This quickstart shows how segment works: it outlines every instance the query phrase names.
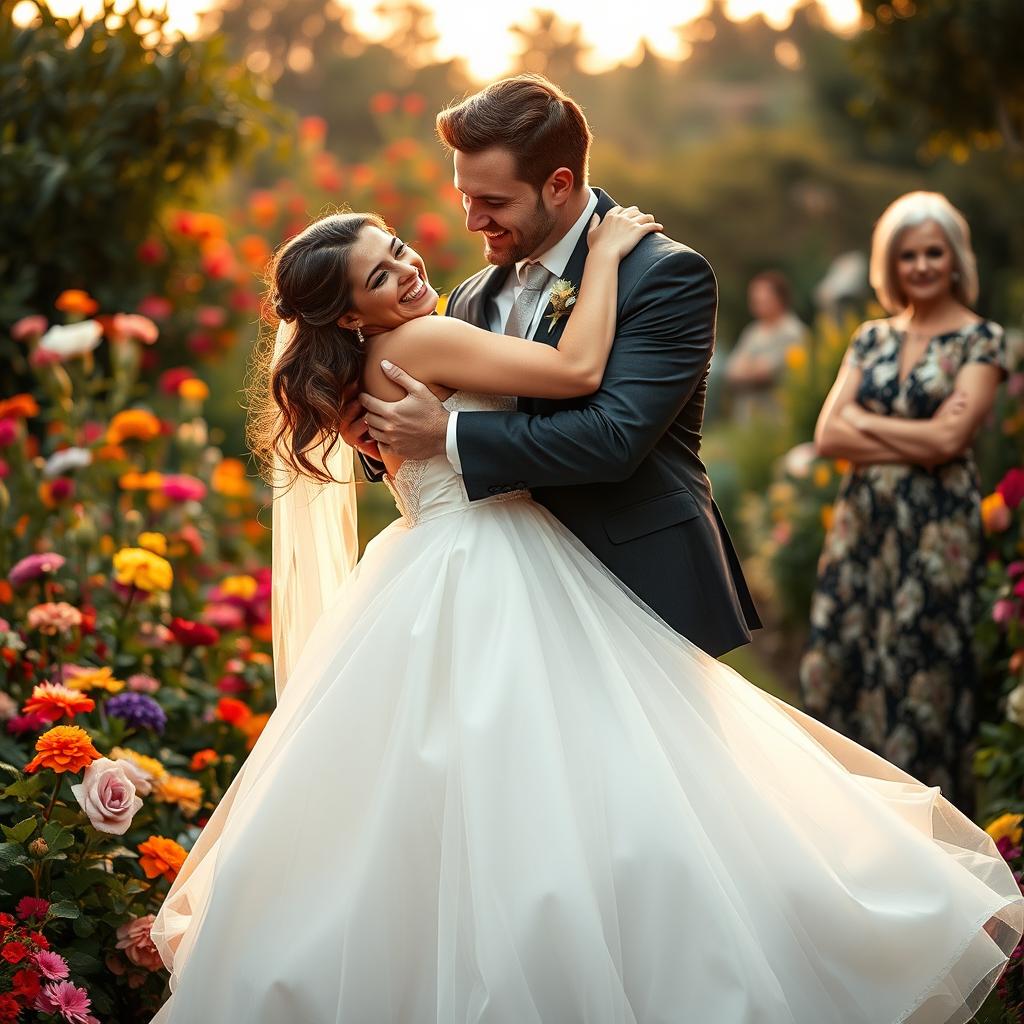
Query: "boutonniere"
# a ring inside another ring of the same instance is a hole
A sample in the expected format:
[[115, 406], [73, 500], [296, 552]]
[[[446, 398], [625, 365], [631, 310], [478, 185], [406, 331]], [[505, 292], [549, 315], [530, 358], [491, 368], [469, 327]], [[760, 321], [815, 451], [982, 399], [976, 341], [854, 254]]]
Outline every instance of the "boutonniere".
[[569, 280], [560, 278], [553, 285], [549, 293], [548, 301], [552, 308], [552, 313], [548, 315], [549, 323], [548, 334], [561, 317], [569, 315], [572, 306], [576, 300], [576, 287]]

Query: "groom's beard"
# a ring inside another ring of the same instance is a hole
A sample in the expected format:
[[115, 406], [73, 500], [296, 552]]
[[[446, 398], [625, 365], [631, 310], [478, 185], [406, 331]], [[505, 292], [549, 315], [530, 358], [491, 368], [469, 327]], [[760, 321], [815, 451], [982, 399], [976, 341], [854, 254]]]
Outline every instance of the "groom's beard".
[[556, 216], [548, 212], [539, 194], [533, 217], [521, 231], [521, 239], [509, 247], [496, 251], [488, 247], [484, 252], [489, 263], [496, 266], [510, 266], [533, 255], [551, 233], [557, 222]]

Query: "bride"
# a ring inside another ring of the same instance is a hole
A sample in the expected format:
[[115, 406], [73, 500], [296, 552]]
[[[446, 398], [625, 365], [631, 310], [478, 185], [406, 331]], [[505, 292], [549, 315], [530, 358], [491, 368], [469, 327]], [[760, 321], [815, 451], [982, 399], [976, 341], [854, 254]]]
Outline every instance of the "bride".
[[602, 376], [614, 330], [618, 262], [659, 224], [634, 208], [616, 208], [589, 228], [589, 254], [579, 296], [557, 349], [430, 315], [437, 301], [421, 258], [371, 215], [334, 215], [318, 221], [283, 246], [275, 260], [273, 282], [280, 324], [271, 373], [274, 421], [266, 448], [286, 483], [274, 501], [274, 628], [278, 705], [258, 742], [196, 842], [156, 918], [151, 934], [171, 975], [171, 995], [152, 1024], [827, 1024], [964, 1024], [993, 987], [1024, 929], [1022, 893], [990, 838], [933, 789], [749, 683], [670, 629], [524, 491], [471, 502], [445, 457], [400, 463], [385, 452], [388, 485], [403, 516], [372, 541], [356, 566], [352, 453], [336, 433], [341, 396], [356, 385], [389, 399], [381, 360], [398, 361], [455, 410], [510, 409], [508, 394], [564, 397], [592, 393]]

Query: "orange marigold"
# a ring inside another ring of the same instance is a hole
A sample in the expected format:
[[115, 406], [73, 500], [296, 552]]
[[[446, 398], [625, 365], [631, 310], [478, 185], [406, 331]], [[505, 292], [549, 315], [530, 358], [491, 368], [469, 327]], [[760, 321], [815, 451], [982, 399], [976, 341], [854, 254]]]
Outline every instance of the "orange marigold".
[[215, 715], [216, 719], [227, 722], [240, 728], [252, 715], [251, 709], [242, 701], [235, 698], [223, 697], [218, 700]]
[[27, 393], [19, 393], [7, 399], [0, 401], [0, 419], [7, 418], [16, 419], [33, 417], [39, 414], [39, 406], [33, 396]]
[[154, 878], [161, 874], [169, 882], [173, 882], [186, 858], [187, 853], [183, 847], [174, 840], [152, 834], [148, 839], [137, 845], [137, 849], [141, 855], [139, 861], [141, 867], [147, 878]]
[[102, 756], [95, 748], [87, 732], [79, 726], [67, 725], [52, 728], [40, 736], [35, 747], [37, 754], [25, 767], [25, 772], [33, 772], [41, 767], [50, 769], [58, 773], [81, 771], [94, 760]]
[[99, 305], [86, 291], [79, 289], [70, 289], [62, 292], [55, 301], [56, 308], [66, 313], [79, 314], [90, 316], [98, 310]]
[[161, 431], [160, 420], [153, 413], [143, 409], [127, 409], [117, 413], [112, 419], [107, 429], [106, 440], [109, 444], [120, 444], [127, 440], [149, 441], [159, 436]]
[[203, 795], [203, 789], [198, 781], [184, 777], [167, 773], [155, 779], [153, 787], [153, 794], [156, 799], [163, 802], [176, 804], [186, 817], [190, 817], [197, 813], [201, 806]]
[[151, 471], [141, 472], [134, 470], [122, 475], [119, 479], [119, 486], [124, 490], [143, 490], [152, 491], [159, 490], [163, 483], [163, 475], [157, 471]]
[[215, 764], [219, 761], [219, 754], [212, 748], [203, 748], [193, 754], [190, 764], [190, 770], [197, 772], [202, 770], [210, 765]]
[[65, 715], [70, 719], [79, 713], [91, 711], [95, 708], [95, 702], [90, 698], [75, 690], [60, 684], [50, 683], [43, 683], [35, 686], [31, 695], [25, 703], [22, 709], [23, 714], [38, 713], [50, 721], [56, 721]]
[[265, 713], [253, 714], [242, 723], [241, 722], [240, 727], [246, 736], [246, 741], [245, 746], [247, 750], [252, 750], [266, 725], [270, 717], [269, 713]]

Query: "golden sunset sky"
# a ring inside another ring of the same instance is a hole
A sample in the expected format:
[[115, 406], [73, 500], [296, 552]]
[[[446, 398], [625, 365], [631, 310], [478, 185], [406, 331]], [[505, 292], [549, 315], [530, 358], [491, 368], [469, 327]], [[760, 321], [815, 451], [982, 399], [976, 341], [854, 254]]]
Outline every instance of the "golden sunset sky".
[[[551, 0], [502, 0], [492, 3], [481, 0], [422, 0], [433, 11], [440, 39], [437, 52], [440, 58], [462, 57], [471, 73], [480, 78], [496, 77], [509, 69], [515, 52], [515, 37], [508, 31], [511, 25], [528, 21], [531, 10], [540, 7], [555, 10], [564, 21], [580, 23], [584, 42], [593, 48], [588, 70], [596, 71], [630, 59], [643, 39], [656, 52], [667, 57], [680, 57], [679, 40], [673, 28], [706, 12], [707, 0]], [[730, 17], [739, 21], [761, 12], [774, 26], [785, 27], [798, 0], [727, 0], [726, 9]], [[172, 26], [189, 36], [197, 29], [198, 13], [212, 7], [210, 0], [165, 0]], [[385, 34], [385, 25], [375, 11], [379, 0], [352, 0], [341, 5], [352, 12], [355, 28], [372, 39]], [[854, 27], [860, 16], [858, 0], [819, 0], [831, 24], [840, 32]], [[49, 8], [59, 15], [84, 9], [91, 16], [101, 8], [101, 0], [50, 0]], [[32, 14], [31, 3], [15, 7], [15, 20]]]

